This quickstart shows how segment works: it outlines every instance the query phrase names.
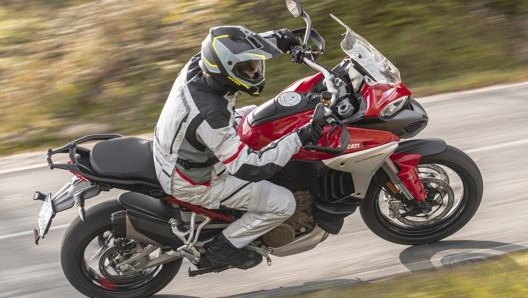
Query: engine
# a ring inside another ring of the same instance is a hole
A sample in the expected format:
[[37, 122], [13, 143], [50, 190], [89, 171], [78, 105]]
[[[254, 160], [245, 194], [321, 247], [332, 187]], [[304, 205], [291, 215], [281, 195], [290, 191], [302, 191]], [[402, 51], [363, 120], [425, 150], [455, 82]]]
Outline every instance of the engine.
[[300, 191], [293, 193], [296, 201], [296, 209], [293, 215], [286, 221], [262, 236], [262, 240], [267, 246], [277, 248], [292, 242], [298, 237], [306, 234], [312, 231], [315, 226], [314, 219], [312, 213], [312, 208], [313, 196], [307, 191]]

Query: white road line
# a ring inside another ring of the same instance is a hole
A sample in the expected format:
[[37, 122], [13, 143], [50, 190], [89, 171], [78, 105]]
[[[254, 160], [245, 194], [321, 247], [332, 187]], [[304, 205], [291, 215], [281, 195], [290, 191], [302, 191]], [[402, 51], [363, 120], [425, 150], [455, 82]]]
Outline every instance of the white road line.
[[[15, 233], [4, 235], [0, 235], [0, 240], [2, 240], [20, 237], [24, 236], [33, 235], [33, 230], [29, 231], [26, 231]], [[60, 225], [54, 226], [50, 228], [50, 231], [55, 230], [61, 229], [65, 228], [69, 226], [69, 224], [63, 224], [65, 225]]]
[[48, 165], [46, 164], [36, 164], [34, 165], [33, 165], [22, 167], [5, 170], [0, 170], [0, 175], [8, 174], [18, 172], [24, 171], [31, 170], [48, 167]]
[[487, 146], [464, 150], [463, 151], [467, 153], [476, 153], [480, 152], [493, 150], [522, 145], [527, 144], [528, 144], [528, 139], [524, 139], [520, 140], [502, 143]]

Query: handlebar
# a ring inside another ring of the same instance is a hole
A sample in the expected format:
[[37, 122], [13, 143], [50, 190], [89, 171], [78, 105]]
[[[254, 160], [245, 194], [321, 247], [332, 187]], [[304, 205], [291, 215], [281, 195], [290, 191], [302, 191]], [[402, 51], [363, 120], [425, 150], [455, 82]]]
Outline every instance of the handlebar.
[[338, 91], [333, 82], [334, 77], [327, 69], [306, 57], [303, 57], [303, 62], [307, 65], [313, 69], [323, 73], [324, 77], [324, 81], [329, 92], [333, 93], [332, 94], [330, 105], [331, 107], [335, 105], [337, 101], [337, 95]]

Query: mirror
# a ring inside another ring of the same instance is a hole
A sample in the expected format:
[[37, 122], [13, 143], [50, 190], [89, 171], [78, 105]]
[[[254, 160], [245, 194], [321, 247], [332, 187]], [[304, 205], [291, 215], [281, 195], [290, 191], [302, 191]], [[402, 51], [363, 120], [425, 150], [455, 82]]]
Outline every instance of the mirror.
[[291, 14], [295, 17], [300, 17], [303, 13], [302, 7], [298, 1], [296, 0], [286, 0], [286, 5]]

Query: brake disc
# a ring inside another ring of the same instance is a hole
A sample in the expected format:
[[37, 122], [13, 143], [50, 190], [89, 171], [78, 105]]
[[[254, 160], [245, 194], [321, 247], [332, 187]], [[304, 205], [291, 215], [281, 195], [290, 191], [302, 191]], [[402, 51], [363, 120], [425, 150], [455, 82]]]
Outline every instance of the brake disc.
[[118, 249], [118, 248], [114, 246], [107, 249], [102, 253], [99, 262], [99, 271], [104, 277], [117, 282], [125, 282], [131, 279], [135, 279], [146, 273], [146, 271], [142, 269], [138, 269], [137, 266], [132, 265], [128, 265], [120, 266], [123, 268], [119, 268], [115, 265], [133, 256], [135, 254], [131, 254], [127, 257], [124, 257], [122, 253], [122, 249]]
[[[451, 210], [454, 204], [454, 193], [449, 183], [442, 179], [428, 177], [426, 178], [421, 178], [422, 183], [428, 192], [427, 201], [433, 204], [433, 208], [428, 212], [424, 212], [420, 215], [416, 214], [417, 215], [402, 216], [402, 211], [407, 212], [404, 203], [398, 200], [391, 200], [389, 206], [389, 212], [390, 216], [407, 225], [414, 226], [429, 225], [437, 222], [443, 219]], [[441, 207], [444, 207], [441, 213], [431, 218]], [[411, 217], [426, 220], [412, 220]], [[436, 205], [438, 208], [434, 208]]]

